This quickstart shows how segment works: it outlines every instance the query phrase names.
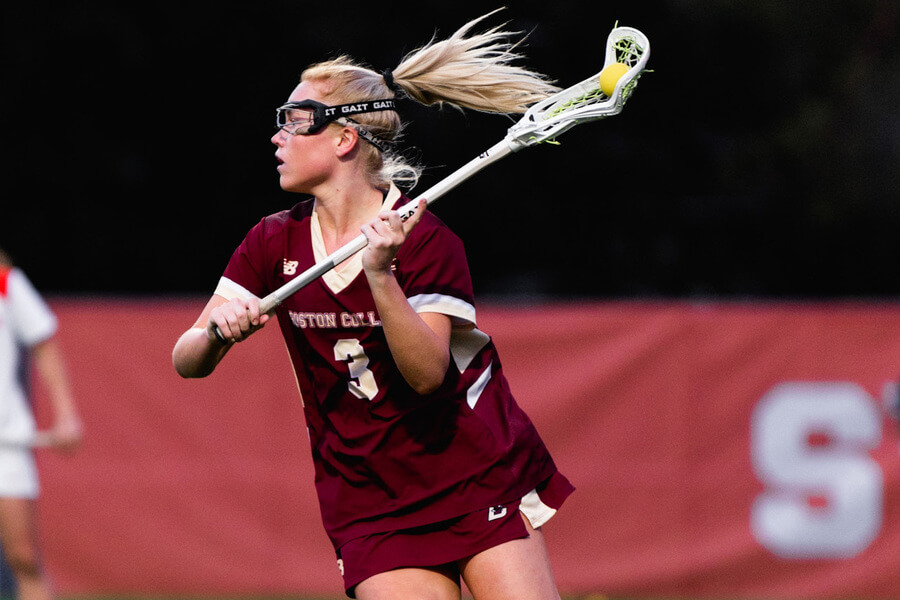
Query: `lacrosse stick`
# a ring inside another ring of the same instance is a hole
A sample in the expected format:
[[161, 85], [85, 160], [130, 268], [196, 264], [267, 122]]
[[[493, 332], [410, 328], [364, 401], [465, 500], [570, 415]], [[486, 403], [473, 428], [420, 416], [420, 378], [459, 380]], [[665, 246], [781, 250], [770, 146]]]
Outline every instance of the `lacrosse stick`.
[[[418, 203], [423, 199], [429, 205], [444, 194], [487, 166], [516, 151], [545, 142], [553, 143], [557, 136], [578, 124], [601, 119], [618, 114], [632, 94], [645, 67], [650, 53], [650, 44], [646, 36], [638, 30], [627, 27], [617, 27], [612, 30], [607, 39], [604, 69], [594, 75], [531, 106], [517, 123], [508, 129], [505, 138], [398, 210], [403, 222], [415, 213]], [[269, 313], [290, 296], [317, 279], [365, 247], [368, 239], [362, 234], [260, 300], [260, 313]], [[610, 95], [601, 90], [600, 79], [605, 69], [611, 65], [628, 68], [618, 79]], [[215, 334], [224, 344], [225, 338], [216, 326]]]
[[39, 431], [30, 435], [22, 436], [10, 436], [0, 437], [0, 448], [41, 448], [50, 446], [53, 442], [53, 438], [52, 433], [45, 431]]

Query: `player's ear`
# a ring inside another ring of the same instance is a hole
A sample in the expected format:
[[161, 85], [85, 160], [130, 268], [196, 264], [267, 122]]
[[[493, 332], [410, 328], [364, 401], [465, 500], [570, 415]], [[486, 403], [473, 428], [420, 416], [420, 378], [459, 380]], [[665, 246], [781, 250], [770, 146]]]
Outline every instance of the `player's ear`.
[[339, 158], [345, 156], [360, 144], [358, 131], [354, 127], [344, 126], [336, 140], [336, 153]]

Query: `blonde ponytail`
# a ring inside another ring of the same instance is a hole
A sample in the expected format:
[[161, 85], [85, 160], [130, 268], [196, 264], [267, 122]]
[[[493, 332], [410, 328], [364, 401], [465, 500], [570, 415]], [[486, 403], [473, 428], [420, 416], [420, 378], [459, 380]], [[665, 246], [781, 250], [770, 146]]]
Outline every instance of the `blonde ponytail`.
[[[467, 23], [445, 40], [437, 41], [433, 39], [424, 46], [407, 54], [396, 68], [380, 73], [359, 64], [346, 56], [313, 65], [303, 72], [300, 80], [315, 82], [327, 101], [336, 104], [392, 98], [400, 91], [411, 99], [425, 105], [449, 105], [459, 108], [499, 114], [524, 113], [530, 105], [556, 92], [558, 88], [544, 76], [512, 63], [523, 57], [515, 52], [516, 45], [506, 41], [515, 34], [496, 27], [483, 33], [468, 35], [476, 25], [498, 11], [493, 11]], [[385, 187], [391, 180], [411, 189], [418, 180], [422, 168], [409, 163], [391, 150], [383, 154], [371, 144], [365, 144], [364, 151], [371, 182], [378, 187]], [[398, 141], [402, 130], [402, 122], [395, 110], [357, 114], [353, 118], [379, 139], [389, 142]]]
[[559, 90], [546, 77], [511, 63], [523, 57], [514, 52], [516, 46], [505, 41], [514, 34], [496, 27], [484, 33], [467, 36], [474, 26], [497, 11], [493, 11], [466, 24], [446, 40], [430, 42], [423, 47], [408, 54], [392, 72], [394, 82], [411, 98], [426, 105], [447, 103], [457, 107], [492, 113], [524, 113], [530, 105], [545, 98]]

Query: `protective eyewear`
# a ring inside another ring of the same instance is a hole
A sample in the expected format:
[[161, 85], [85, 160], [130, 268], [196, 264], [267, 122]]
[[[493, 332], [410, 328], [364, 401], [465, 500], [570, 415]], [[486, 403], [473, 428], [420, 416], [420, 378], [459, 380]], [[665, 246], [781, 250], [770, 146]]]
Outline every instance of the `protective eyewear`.
[[396, 110], [395, 101], [390, 99], [360, 102], [330, 106], [324, 104], [317, 101], [307, 99], [302, 101], [288, 102], [276, 110], [276, 127], [292, 135], [314, 135], [323, 129], [330, 123], [345, 119], [353, 124], [362, 138], [383, 150], [383, 141], [378, 140], [373, 134], [349, 117], [356, 114], [389, 110]]

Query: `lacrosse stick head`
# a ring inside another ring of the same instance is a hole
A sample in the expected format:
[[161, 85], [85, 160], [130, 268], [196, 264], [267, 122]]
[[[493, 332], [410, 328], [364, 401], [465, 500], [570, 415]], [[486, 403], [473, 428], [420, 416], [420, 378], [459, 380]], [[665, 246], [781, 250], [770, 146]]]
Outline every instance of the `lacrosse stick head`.
[[[506, 141], [513, 150], [544, 142], [553, 141], [560, 134], [579, 123], [601, 119], [620, 113], [625, 103], [632, 95], [649, 58], [650, 50], [649, 39], [641, 32], [631, 27], [615, 27], [607, 38], [604, 66], [598, 73], [531, 106], [522, 118], [508, 130]], [[609, 96], [601, 89], [600, 77], [605, 68], [618, 62], [629, 68], [618, 80]]]

